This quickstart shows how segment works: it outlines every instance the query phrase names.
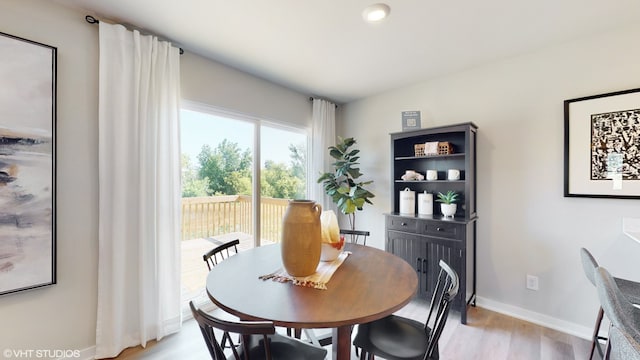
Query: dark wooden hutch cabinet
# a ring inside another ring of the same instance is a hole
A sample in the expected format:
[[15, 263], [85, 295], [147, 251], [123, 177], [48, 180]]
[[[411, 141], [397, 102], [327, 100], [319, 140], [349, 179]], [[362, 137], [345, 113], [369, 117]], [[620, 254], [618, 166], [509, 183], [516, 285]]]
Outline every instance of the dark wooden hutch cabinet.
[[[392, 211], [386, 215], [386, 250], [403, 258], [415, 268], [418, 274], [419, 286], [417, 297], [430, 299], [439, 269], [438, 263], [441, 258], [450, 265], [459, 275], [460, 287], [458, 294], [451, 307], [461, 312], [461, 323], [466, 324], [468, 304], [475, 304], [476, 282], [476, 202], [476, 139], [477, 127], [472, 122], [454, 125], [423, 129], [391, 134], [391, 183]], [[426, 191], [433, 194], [433, 215], [418, 215], [417, 207], [414, 215], [400, 214], [399, 192], [407, 188], [414, 190], [417, 205], [418, 194]], [[445, 193], [449, 190], [456, 191], [459, 195], [455, 217], [444, 218], [440, 210], [440, 203], [436, 202], [438, 192]], [[428, 142], [449, 142], [453, 147], [453, 154], [416, 156], [415, 145]], [[405, 174], [406, 170], [413, 170], [425, 176], [426, 170], [438, 170], [438, 180], [425, 180], [404, 181], [400, 178]], [[447, 180], [447, 172], [450, 168], [460, 170], [460, 180]]]

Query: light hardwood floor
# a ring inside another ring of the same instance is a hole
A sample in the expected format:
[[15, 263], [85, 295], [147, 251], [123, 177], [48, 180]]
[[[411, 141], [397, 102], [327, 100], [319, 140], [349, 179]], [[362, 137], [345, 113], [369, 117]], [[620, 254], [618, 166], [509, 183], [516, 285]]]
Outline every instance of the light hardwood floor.
[[[440, 359], [445, 360], [469, 359], [506, 360], [523, 360], [588, 359], [590, 341], [477, 307], [470, 307], [468, 314], [468, 325], [459, 324], [459, 315], [453, 310], [440, 340]], [[138, 347], [125, 350], [116, 359], [124, 360], [135, 359], [178, 359], [185, 360], [210, 359], [209, 355], [197, 325], [192, 319], [183, 324], [183, 329], [180, 333], [169, 336], [159, 342], [152, 342], [144, 349]], [[423, 321], [426, 316], [427, 303], [423, 301], [414, 301], [398, 312], [398, 314]], [[357, 359], [356, 355], [352, 352], [352, 359]]]

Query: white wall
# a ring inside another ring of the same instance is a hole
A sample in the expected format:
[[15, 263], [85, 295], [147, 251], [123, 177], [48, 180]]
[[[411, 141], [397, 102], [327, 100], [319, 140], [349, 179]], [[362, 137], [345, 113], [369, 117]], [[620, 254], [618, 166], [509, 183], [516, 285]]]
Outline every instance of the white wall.
[[[83, 20], [85, 13], [66, 8], [46, 0], [1, 0], [0, 5], [0, 31], [50, 45], [58, 48], [57, 96], [57, 257], [58, 284], [49, 287], [0, 297], [0, 351], [7, 349], [60, 349], [85, 350], [84, 354], [90, 354], [95, 343], [97, 291], [98, 231], [98, 171], [97, 124], [98, 102], [98, 27]], [[183, 98], [254, 116], [309, 127], [311, 116], [311, 103], [306, 95], [300, 94], [187, 52], [181, 59]]]
[[[360, 227], [372, 230], [372, 244], [383, 248], [384, 226], [382, 213], [390, 211], [389, 148], [379, 144], [389, 144], [389, 132], [401, 131], [401, 110], [422, 110], [422, 127], [436, 126], [471, 121], [478, 125], [478, 233], [477, 286], [480, 305], [565, 330], [589, 338], [598, 305], [596, 291], [584, 276], [579, 258], [579, 247], [589, 248], [600, 263], [618, 276], [640, 280], [640, 245], [625, 237], [621, 231], [622, 216], [640, 217], [640, 201], [563, 197], [563, 100], [621, 90], [640, 87], [640, 48], [634, 45], [640, 37], [640, 26], [633, 26], [494, 63], [364, 99], [346, 105], [337, 131], [345, 136], [355, 136], [361, 150], [362, 172], [374, 181], [375, 205], [357, 217]], [[540, 276], [540, 288], [537, 292], [525, 289], [525, 274]]]
[[302, 127], [311, 127], [312, 105], [308, 95], [304, 95], [236, 70], [194, 54], [186, 52], [181, 58], [182, 98], [193, 102], [207, 104], [223, 109], [230, 110], [266, 120], [276, 121]]

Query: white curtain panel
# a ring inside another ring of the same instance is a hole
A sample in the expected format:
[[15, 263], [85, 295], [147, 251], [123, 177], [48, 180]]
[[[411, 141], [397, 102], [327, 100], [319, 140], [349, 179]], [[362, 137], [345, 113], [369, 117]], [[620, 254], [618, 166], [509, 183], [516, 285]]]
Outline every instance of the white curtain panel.
[[311, 174], [311, 190], [310, 199], [311, 199], [322, 205], [323, 210], [333, 210], [337, 213], [337, 209], [330, 198], [325, 193], [322, 184], [316, 182], [320, 175], [331, 170], [334, 160], [329, 154], [328, 147], [336, 144], [335, 119], [335, 105], [331, 102], [321, 99], [313, 99], [312, 126], [312, 151]]
[[179, 102], [180, 96], [179, 49], [154, 37], [130, 31], [121, 26], [100, 22], [99, 109], [99, 244], [97, 325], [96, 334], [96, 358], [115, 357], [125, 348], [141, 344], [145, 346], [148, 340], [157, 339], [179, 330], [181, 325], [180, 248], [180, 177]]

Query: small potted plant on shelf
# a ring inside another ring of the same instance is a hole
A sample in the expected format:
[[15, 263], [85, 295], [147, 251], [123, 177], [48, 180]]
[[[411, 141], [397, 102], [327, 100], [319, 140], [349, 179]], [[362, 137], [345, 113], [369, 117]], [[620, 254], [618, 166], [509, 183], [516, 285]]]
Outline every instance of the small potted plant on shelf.
[[457, 204], [455, 202], [458, 198], [459, 194], [454, 191], [450, 190], [445, 194], [438, 192], [436, 201], [441, 203], [441, 210], [442, 214], [446, 217], [453, 217], [456, 212], [457, 208]]

